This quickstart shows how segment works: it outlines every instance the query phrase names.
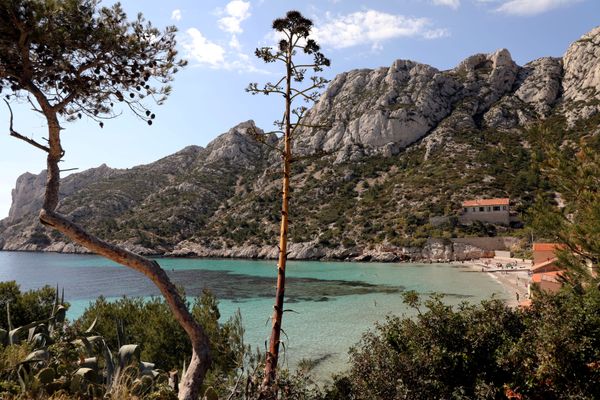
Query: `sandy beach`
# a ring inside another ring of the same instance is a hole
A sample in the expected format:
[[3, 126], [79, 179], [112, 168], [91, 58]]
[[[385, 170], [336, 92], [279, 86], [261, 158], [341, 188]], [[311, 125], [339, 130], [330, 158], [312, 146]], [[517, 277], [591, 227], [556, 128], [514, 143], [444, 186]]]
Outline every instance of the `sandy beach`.
[[[530, 280], [529, 271], [531, 267], [531, 260], [525, 260], [513, 258], [484, 258], [464, 262], [463, 265], [468, 266], [477, 271], [485, 272], [502, 284], [509, 295], [509, 299], [507, 302], [510, 306], [515, 307], [521, 302], [528, 299], [528, 285]], [[507, 264], [513, 265], [513, 268], [505, 268]]]

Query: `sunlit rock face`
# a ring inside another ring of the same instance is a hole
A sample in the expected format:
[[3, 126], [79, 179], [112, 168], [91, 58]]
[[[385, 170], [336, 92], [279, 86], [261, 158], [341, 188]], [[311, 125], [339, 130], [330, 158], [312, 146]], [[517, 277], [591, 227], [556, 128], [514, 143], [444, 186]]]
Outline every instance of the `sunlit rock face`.
[[563, 58], [564, 70], [564, 76], [562, 84], [563, 96], [563, 111], [570, 122], [575, 122], [577, 119], [589, 117], [597, 113], [600, 109], [600, 62], [600, 27], [597, 27], [572, 44], [567, 51]]

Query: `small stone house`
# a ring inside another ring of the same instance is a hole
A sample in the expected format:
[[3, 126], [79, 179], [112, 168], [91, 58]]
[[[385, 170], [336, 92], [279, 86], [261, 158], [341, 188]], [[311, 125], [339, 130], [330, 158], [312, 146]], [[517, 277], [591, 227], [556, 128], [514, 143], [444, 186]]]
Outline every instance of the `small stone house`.
[[493, 199], [485, 199], [467, 200], [462, 203], [462, 211], [459, 219], [461, 223], [468, 224], [477, 221], [505, 225], [510, 225], [510, 198], [495, 198]]

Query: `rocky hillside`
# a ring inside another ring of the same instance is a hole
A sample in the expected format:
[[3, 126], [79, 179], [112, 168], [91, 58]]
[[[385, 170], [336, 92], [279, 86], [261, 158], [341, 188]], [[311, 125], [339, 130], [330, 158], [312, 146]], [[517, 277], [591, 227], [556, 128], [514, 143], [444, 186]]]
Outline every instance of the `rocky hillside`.
[[[299, 132], [294, 149], [305, 156], [325, 151], [326, 156], [308, 157], [294, 164], [291, 237], [291, 258], [385, 259], [410, 258], [460, 258], [475, 255], [478, 249], [453, 238], [472, 235], [495, 235], [496, 226], [458, 226], [456, 216], [462, 200], [475, 197], [510, 196], [518, 213], [528, 208], [535, 194], [551, 189], [540, 179], [536, 164], [540, 143], [574, 138], [599, 132], [600, 113], [600, 26], [570, 46], [563, 58], [542, 58], [518, 67], [507, 50], [471, 56], [451, 70], [443, 71], [411, 61], [397, 60], [389, 68], [355, 70], [338, 75], [307, 115], [307, 123], [326, 125], [327, 129]], [[212, 256], [273, 257], [279, 216], [279, 169], [277, 157], [265, 146], [254, 141], [247, 131], [255, 126], [250, 120], [231, 129], [204, 148], [192, 146], [156, 162], [126, 170], [115, 170], [104, 166], [67, 177], [62, 184], [60, 211], [101, 236], [147, 253]], [[0, 249], [16, 250], [81, 251], [37, 223], [36, 213], [40, 205], [45, 173], [39, 175], [25, 174], [18, 179], [9, 217], [0, 222]]]
[[[204, 226], [208, 217], [216, 211], [220, 205], [236, 193], [242, 175], [264, 170], [268, 148], [252, 140], [246, 131], [250, 128], [260, 130], [250, 121], [238, 125], [216, 139], [206, 147], [190, 146], [174, 154], [150, 164], [123, 170], [112, 169], [104, 166], [66, 177], [61, 184], [60, 212], [67, 214], [75, 222], [85, 226], [93, 232], [115, 240], [152, 248], [153, 252], [161, 253], [169, 250], [173, 244], [190, 236]], [[45, 171], [37, 175], [26, 173], [20, 177], [12, 193], [13, 201], [9, 217], [0, 222], [1, 235], [0, 244], [6, 250], [84, 251], [66, 242], [56, 233], [45, 229], [37, 221], [45, 177]]]

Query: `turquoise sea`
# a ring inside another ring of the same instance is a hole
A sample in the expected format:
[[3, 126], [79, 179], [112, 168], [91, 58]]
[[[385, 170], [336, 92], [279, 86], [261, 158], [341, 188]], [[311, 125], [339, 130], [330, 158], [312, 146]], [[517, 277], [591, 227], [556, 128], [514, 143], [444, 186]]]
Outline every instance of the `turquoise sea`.
[[[456, 305], [462, 301], [477, 302], [492, 295], [502, 298], [508, 297], [502, 286], [486, 274], [475, 272], [460, 265], [438, 264], [313, 262], [289, 262], [287, 271], [286, 308], [296, 311], [284, 314], [283, 327], [286, 333], [287, 365], [292, 369], [301, 358], [323, 359], [315, 372], [328, 375], [344, 368], [349, 348], [358, 341], [363, 333], [390, 314], [412, 315], [402, 303], [401, 290], [415, 290], [423, 294], [436, 292], [445, 294], [445, 302]], [[101, 295], [111, 299], [123, 296], [150, 296], [159, 294], [153, 285], [142, 275], [97, 256], [42, 253], [0, 252], [0, 281], [16, 280], [24, 290], [41, 287], [46, 284], [57, 285], [65, 290], [65, 298], [72, 304], [67, 317], [74, 318], [80, 315], [90, 301]], [[188, 295], [195, 296], [207, 287], [217, 295], [223, 320], [228, 319], [239, 307], [246, 331], [246, 342], [264, 349], [270, 330], [269, 318], [272, 310], [276, 270], [274, 261], [259, 261], [247, 260], [159, 258], [159, 262], [176, 284], [184, 286]]]

